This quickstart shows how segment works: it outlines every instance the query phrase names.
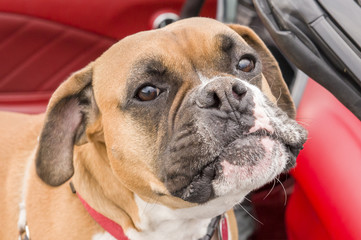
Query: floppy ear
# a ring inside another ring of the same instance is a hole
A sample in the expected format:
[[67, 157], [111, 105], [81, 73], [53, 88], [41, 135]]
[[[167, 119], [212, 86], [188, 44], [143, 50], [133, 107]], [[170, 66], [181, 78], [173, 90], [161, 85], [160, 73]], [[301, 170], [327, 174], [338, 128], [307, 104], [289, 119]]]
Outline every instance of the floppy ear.
[[295, 118], [295, 107], [289, 91], [284, 81], [280, 70], [277, 62], [271, 53], [261, 39], [257, 35], [254, 31], [247, 27], [239, 25], [233, 24], [227, 25], [240, 35], [252, 48], [256, 50], [261, 59], [262, 65], [262, 72], [268, 84], [267, 89], [269, 85], [269, 87], [273, 96], [274, 96], [277, 101], [277, 106], [287, 113], [290, 118]]
[[72, 177], [74, 172], [73, 161], [73, 149], [75, 144], [81, 145], [87, 142], [87, 137], [85, 132], [87, 124], [95, 119], [98, 114], [98, 110], [94, 99], [92, 87], [92, 64], [73, 74], [64, 82], [60, 86], [53, 94], [48, 105], [44, 125], [40, 136], [39, 143], [36, 155], [36, 168], [38, 176], [45, 182], [52, 186], [57, 186], [62, 184]]

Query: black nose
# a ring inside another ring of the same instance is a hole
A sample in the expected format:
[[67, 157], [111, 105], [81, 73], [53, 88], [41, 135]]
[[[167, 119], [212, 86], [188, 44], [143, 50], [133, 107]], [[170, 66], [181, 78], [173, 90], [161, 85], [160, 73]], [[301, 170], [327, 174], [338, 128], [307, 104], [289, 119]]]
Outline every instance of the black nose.
[[211, 81], [201, 88], [196, 102], [200, 108], [211, 108], [220, 109], [225, 106], [239, 105], [239, 104], [247, 93], [247, 87], [239, 80], [223, 77], [225, 78], [218, 78]]

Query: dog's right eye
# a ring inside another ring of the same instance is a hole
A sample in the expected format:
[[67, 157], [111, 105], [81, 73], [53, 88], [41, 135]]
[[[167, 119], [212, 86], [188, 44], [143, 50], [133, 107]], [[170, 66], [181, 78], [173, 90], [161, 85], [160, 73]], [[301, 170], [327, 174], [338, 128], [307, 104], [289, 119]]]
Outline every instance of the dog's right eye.
[[160, 89], [150, 85], [148, 85], [139, 89], [135, 96], [138, 100], [143, 101], [151, 101], [155, 99], [159, 96], [160, 92], [161, 92]]

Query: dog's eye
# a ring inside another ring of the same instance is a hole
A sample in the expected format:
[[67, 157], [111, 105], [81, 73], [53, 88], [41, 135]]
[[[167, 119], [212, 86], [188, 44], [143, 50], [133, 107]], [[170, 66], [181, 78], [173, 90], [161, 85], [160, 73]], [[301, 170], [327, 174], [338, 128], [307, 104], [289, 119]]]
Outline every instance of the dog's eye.
[[160, 92], [160, 89], [157, 88], [150, 85], [147, 85], [137, 91], [136, 98], [141, 101], [150, 101], [155, 99], [159, 96]]
[[255, 64], [253, 60], [254, 59], [252, 59], [248, 57], [242, 57], [238, 63], [237, 65], [237, 69], [238, 69], [244, 72], [250, 72], [255, 68]]

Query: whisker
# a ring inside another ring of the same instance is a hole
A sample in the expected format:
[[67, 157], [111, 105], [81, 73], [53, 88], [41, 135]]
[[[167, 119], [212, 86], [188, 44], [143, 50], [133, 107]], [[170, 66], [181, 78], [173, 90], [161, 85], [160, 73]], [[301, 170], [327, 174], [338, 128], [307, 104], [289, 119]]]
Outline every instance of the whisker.
[[259, 76], [256, 76], [252, 78], [248, 81], [250, 83], [258, 77]]
[[152, 209], [151, 207], [155, 208], [155, 204], [157, 204], [160, 197], [160, 196], [154, 193], [153, 193], [151, 197], [150, 198], [150, 202], [146, 201], [146, 205], [143, 210], [141, 214], [141, 215], [145, 215], [147, 211], [151, 211]]
[[281, 181], [276, 177], [275, 180], [277, 180], [280, 184], [283, 189], [285, 197], [284, 206], [286, 206], [287, 202], [287, 193], [285, 188]]
[[238, 205], [253, 219], [257, 222], [262, 225], [264, 225], [262, 222], [255, 217], [242, 206], [240, 202]]
[[282, 95], [282, 89], [280, 89], [280, 92], [278, 98], [276, 100], [277, 105], [278, 103], [278, 102], [280, 99]]
[[252, 200], [248, 199], [250, 198], [244, 197], [245, 201], [246, 199], [247, 201], [252, 203]]
[[264, 200], [268, 197], [274, 188], [275, 186], [276, 181], [274, 179], [273, 181], [273, 185], [269, 192], [267, 194], [263, 199]]
[[306, 127], [309, 127], [310, 125], [310, 123], [303, 121], [297, 119], [297, 122], [302, 125]]

